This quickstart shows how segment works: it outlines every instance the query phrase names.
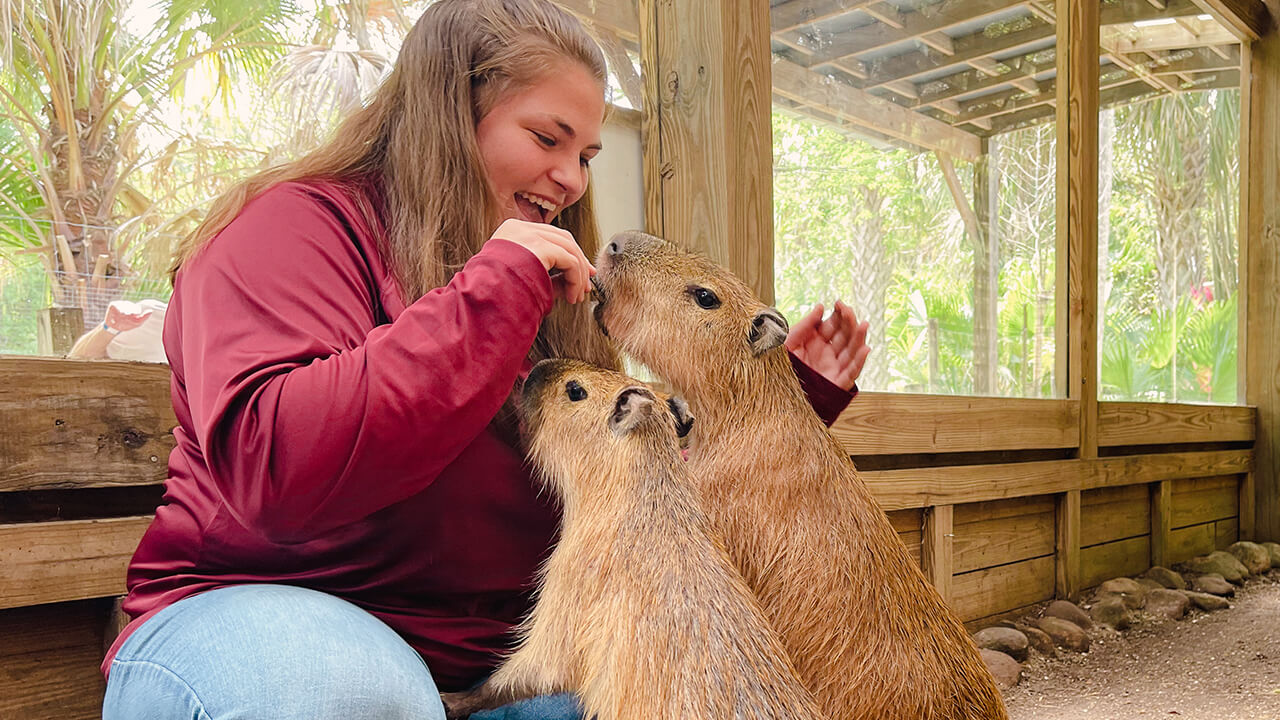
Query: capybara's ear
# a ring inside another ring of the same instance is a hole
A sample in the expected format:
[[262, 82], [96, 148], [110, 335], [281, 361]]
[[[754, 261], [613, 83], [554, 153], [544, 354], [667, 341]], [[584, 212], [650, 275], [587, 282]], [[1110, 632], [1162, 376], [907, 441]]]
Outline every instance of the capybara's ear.
[[692, 429], [695, 419], [689, 410], [688, 404], [682, 397], [676, 396], [671, 396], [667, 401], [670, 409], [675, 419], [675, 425], [678, 438], [685, 438]]
[[775, 309], [770, 307], [762, 310], [753, 317], [748, 337], [753, 353], [757, 356], [782, 344], [785, 340], [789, 331], [789, 326], [785, 318]]
[[617, 436], [625, 435], [652, 413], [652, 407], [656, 399], [652, 392], [645, 388], [632, 386], [625, 389], [617, 396], [614, 410], [608, 422], [610, 428]]

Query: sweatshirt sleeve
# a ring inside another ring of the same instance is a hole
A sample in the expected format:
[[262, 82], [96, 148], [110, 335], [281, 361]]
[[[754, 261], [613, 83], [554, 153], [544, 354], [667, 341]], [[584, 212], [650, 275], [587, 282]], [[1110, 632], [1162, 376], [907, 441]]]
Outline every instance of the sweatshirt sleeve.
[[550, 281], [533, 253], [511, 242], [492, 240], [445, 286], [423, 296], [388, 324], [377, 325], [379, 288], [350, 226], [340, 214], [299, 186], [282, 186], [253, 201], [181, 272], [175, 291], [183, 303], [181, 330], [183, 377], [194, 432], [222, 496], [239, 521], [277, 542], [298, 541], [360, 519], [421, 491], [485, 429], [508, 395], [552, 299]]
[[824, 423], [829, 427], [834, 424], [841, 414], [852, 401], [859, 391], [856, 385], [848, 392], [836, 385], [789, 352], [790, 360], [808, 400]]

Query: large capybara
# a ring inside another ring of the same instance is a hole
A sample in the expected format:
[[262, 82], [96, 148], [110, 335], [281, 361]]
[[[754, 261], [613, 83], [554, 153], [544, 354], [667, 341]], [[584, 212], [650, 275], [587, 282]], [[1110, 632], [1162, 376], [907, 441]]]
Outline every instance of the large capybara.
[[690, 437], [690, 464], [712, 522], [779, 633], [803, 679], [823, 710], [833, 718], [895, 720], [950, 720], [1007, 717], [1001, 697], [977, 649], [960, 622], [923, 575], [840, 446], [810, 406], [782, 345], [789, 327], [777, 311], [762, 304], [739, 279], [707, 258], [650, 235], [635, 232], [618, 234], [602, 250], [596, 261], [597, 320], [619, 348], [633, 355], [685, 397], [698, 421]]
[[449, 717], [459, 717], [534, 695], [566, 691], [579, 694], [587, 716], [602, 720], [776, 719], [805, 720], [823, 718], [755, 598], [731, 562], [722, 542], [713, 536], [676, 434], [692, 423], [682, 400], [661, 401], [652, 390], [624, 375], [570, 360], [545, 360], [533, 368], [522, 390], [521, 415], [530, 438], [529, 458], [564, 505], [561, 538], [544, 566], [534, 609], [521, 628], [521, 644], [487, 681], [470, 692], [443, 695]]

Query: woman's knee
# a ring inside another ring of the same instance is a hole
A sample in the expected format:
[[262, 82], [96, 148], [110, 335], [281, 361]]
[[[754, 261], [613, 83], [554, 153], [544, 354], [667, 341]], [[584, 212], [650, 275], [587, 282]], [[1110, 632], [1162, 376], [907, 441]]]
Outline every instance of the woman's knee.
[[[443, 718], [443, 709], [431, 674], [417, 653], [384, 623], [344, 600], [315, 591], [280, 585], [249, 585], [223, 588], [182, 600], [148, 620], [123, 644], [111, 667], [104, 717], [137, 717], [132, 714], [108, 714], [112, 703], [141, 695], [175, 702], [173, 717], [246, 718], [274, 717], [341, 718]], [[187, 706], [197, 707], [204, 715], [187, 714]]]

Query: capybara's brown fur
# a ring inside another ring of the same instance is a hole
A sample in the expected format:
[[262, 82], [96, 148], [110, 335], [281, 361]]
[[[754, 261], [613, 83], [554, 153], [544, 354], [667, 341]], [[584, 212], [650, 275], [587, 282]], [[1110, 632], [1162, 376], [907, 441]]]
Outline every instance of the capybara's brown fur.
[[597, 319], [616, 343], [683, 394], [697, 420], [690, 437], [690, 464], [707, 510], [736, 563], [771, 618], [808, 688], [831, 717], [888, 720], [951, 720], [1007, 717], [999, 691], [963, 625], [924, 577], [843, 450], [809, 405], [782, 346], [788, 325], [776, 311], [763, 305], [738, 278], [703, 256], [644, 233], [622, 233], [604, 247], [596, 261]]
[[487, 681], [472, 692], [444, 695], [450, 718], [535, 695], [569, 690], [581, 696], [586, 716], [604, 720], [772, 719], [811, 720], [822, 717], [757, 601], [729, 559], [722, 542], [714, 538], [677, 440], [677, 426], [687, 430], [683, 401], [661, 402], [652, 390], [626, 376], [571, 360], [547, 360], [533, 367], [522, 392], [522, 415], [530, 437], [530, 458], [563, 505], [561, 537], [544, 567], [535, 607], [522, 627], [521, 645]]

